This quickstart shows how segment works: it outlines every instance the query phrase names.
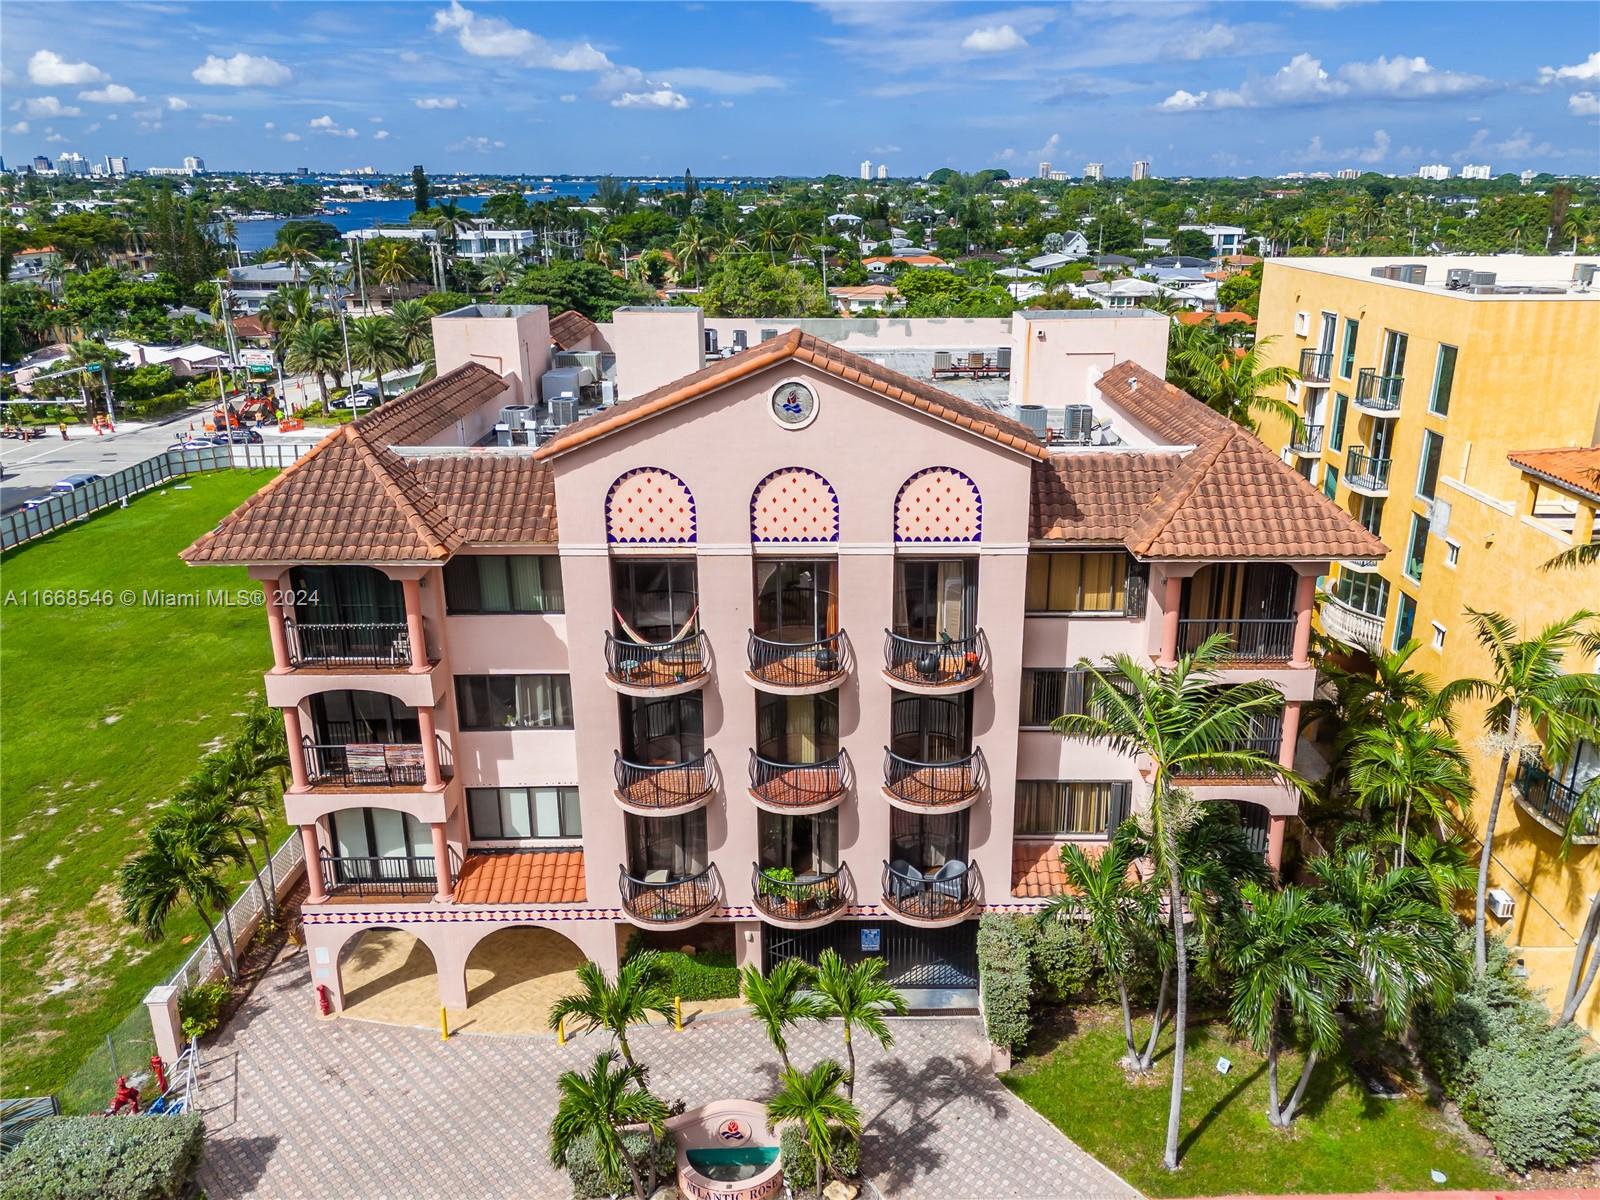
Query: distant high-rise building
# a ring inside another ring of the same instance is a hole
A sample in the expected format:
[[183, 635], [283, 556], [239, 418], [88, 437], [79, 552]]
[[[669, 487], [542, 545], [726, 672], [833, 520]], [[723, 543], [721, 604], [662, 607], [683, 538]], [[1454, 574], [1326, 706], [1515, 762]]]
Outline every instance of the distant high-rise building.
[[1462, 166], [1460, 173], [1460, 178], [1466, 180], [1487, 180], [1491, 178], [1491, 169], [1489, 164], [1473, 164], [1469, 163]]
[[1531, 169], [1525, 169], [1520, 173], [1519, 178], [1521, 185], [1526, 186], [1533, 182], [1536, 173]]
[[298, 177], [304, 177], [309, 175], [309, 169], [304, 166], [296, 167], [295, 174]]
[[1049, 176], [1052, 181], [1068, 181], [1070, 177], [1066, 170], [1052, 169]]
[[870, 180], [872, 177], [872, 163], [870, 159], [863, 159], [860, 164], [859, 172], [861, 180]]
[[1337, 173], [1337, 178], [1341, 180], [1351, 180], [1358, 179], [1360, 175], [1359, 169], [1353, 168], [1342, 168]]
[[1136, 181], [1150, 178], [1151, 170], [1151, 164], [1149, 160], [1136, 160], [1132, 165], [1131, 178]]
[[130, 173], [128, 157], [123, 155], [107, 155], [105, 159], [106, 171], [113, 176], [126, 176]]
[[80, 153], [73, 151], [65, 151], [58, 156], [56, 162], [56, 170], [61, 176], [80, 177], [88, 177], [90, 173], [90, 168], [88, 163]]
[[1094, 181], [1099, 182], [1104, 180], [1104, 165], [1100, 162], [1085, 163], [1083, 170], [1083, 178], [1087, 181]]
[[52, 162], [47, 156], [39, 155], [32, 159], [31, 166], [34, 172], [39, 173], [52, 173], [54, 169]]
[[1449, 180], [1451, 173], [1449, 166], [1444, 164], [1429, 164], [1418, 167], [1417, 176], [1422, 179], [1436, 181]]
[[888, 167], [886, 163], [879, 163], [876, 169], [877, 175], [877, 179], [882, 180], [887, 180], [889, 176], [888, 173]]
[[190, 155], [184, 157], [183, 162], [184, 169], [194, 174], [200, 174], [205, 173], [206, 169], [205, 164], [203, 159], [197, 156]]
[[1041, 161], [1038, 165], [1036, 178], [1041, 179], [1049, 179], [1053, 165], [1048, 161]]

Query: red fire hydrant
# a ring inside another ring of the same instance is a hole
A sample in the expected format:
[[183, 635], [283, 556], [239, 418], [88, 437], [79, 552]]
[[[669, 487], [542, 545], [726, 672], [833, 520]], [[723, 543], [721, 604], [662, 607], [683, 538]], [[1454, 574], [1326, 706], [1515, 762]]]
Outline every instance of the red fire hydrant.
[[158, 1086], [158, 1094], [165, 1094], [168, 1089], [168, 1084], [164, 1061], [158, 1053], [150, 1058], [150, 1065], [155, 1075]]
[[317, 985], [316, 990], [320, 1015], [325, 1016], [331, 1015], [332, 1007], [329, 989], [326, 985]]

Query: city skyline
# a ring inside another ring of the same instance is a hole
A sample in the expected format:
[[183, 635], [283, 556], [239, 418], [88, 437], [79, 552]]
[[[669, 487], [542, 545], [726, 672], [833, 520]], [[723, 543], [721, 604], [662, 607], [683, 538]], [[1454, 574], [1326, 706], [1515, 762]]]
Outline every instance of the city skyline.
[[127, 155], [136, 169], [177, 165], [194, 154], [218, 170], [406, 170], [418, 160], [434, 171], [657, 174], [853, 174], [863, 158], [905, 177], [948, 166], [1032, 175], [1042, 159], [1076, 172], [1085, 161], [1105, 161], [1116, 175], [1147, 159], [1156, 175], [1276, 174], [1357, 168], [1411, 175], [1423, 164], [1494, 163], [1497, 169], [1600, 173], [1600, 60], [1590, 8], [1578, 5], [1479, 4], [1469, 28], [1437, 24], [1421, 4], [1165, 4], [1159, 39], [1149, 37], [1149, 10], [1114, 6], [711, 5], [491, 5], [435, 3], [286, 5], [265, 23], [257, 6], [8, 4], [0, 149], [9, 164], [72, 150], [92, 161]]

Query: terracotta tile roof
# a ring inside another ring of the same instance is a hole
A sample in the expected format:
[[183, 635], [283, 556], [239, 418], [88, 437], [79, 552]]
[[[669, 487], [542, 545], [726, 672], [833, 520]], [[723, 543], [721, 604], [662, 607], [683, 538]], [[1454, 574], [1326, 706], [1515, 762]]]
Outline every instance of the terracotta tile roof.
[[939, 256], [931, 254], [892, 256], [877, 255], [865, 257], [860, 261], [865, 265], [875, 263], [883, 263], [892, 264], [897, 263], [916, 266], [925, 265], [946, 265], [946, 260]]
[[478, 410], [507, 390], [509, 385], [500, 375], [478, 363], [467, 363], [361, 416], [355, 423], [371, 444], [379, 446], [413, 445], [425, 442], [464, 417]]
[[1512, 452], [1507, 455], [1509, 461], [1521, 469], [1591, 498], [1600, 500], [1600, 446], [1568, 447]]
[[1018, 421], [894, 371], [795, 329], [784, 335], [759, 344], [652, 391], [573, 423], [539, 449], [535, 457], [544, 459], [569, 451], [639, 421], [689, 402], [712, 391], [789, 360], [804, 362], [839, 378], [1038, 459], [1045, 460], [1050, 455], [1032, 432]]
[[247, 339], [258, 339], [271, 336], [259, 317], [252, 315], [237, 317], [233, 322], [233, 328], [236, 336]]
[[1123, 543], [1162, 483], [1179, 467], [1183, 456], [1176, 452], [1059, 453], [1047, 463], [1034, 463], [1030, 539], [1087, 543]]
[[557, 524], [554, 473], [550, 465], [523, 454], [471, 454], [431, 456], [404, 460], [415, 477], [436, 499], [465, 544], [556, 544]]
[[585, 340], [597, 330], [595, 322], [573, 309], [551, 317], [549, 321], [550, 338], [555, 345], [563, 350], [572, 348]]
[[1098, 390], [1120, 410], [1160, 438], [1174, 445], [1199, 445], [1212, 437], [1237, 427], [1230, 420], [1163, 379], [1133, 362], [1127, 361], [1112, 367], [1095, 383]]
[[1065, 875], [1060, 859], [1060, 844], [1053, 842], [1031, 842], [1017, 841], [1013, 843], [1011, 890], [1014, 897], [1021, 898], [1047, 898], [1064, 893], [1067, 889]]
[[538, 850], [526, 852], [468, 854], [456, 882], [455, 899], [458, 904], [568, 904], [585, 902], [586, 898], [583, 850]]
[[1237, 324], [1252, 325], [1256, 324], [1256, 319], [1247, 313], [1232, 311], [1211, 312], [1185, 311], [1175, 314], [1175, 320], [1181, 325], [1199, 325], [1209, 321], [1221, 326]]

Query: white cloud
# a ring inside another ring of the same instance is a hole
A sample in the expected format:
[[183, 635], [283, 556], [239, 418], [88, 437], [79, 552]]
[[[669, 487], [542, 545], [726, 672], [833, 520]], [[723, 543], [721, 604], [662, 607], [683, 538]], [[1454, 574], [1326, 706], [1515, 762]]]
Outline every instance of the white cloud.
[[303, 140], [300, 135], [291, 131], [287, 132], [282, 135], [282, 141], [289, 143], [297, 143]]
[[13, 134], [27, 134], [30, 130], [29, 122], [25, 120], [19, 120], [6, 127], [6, 131]]
[[358, 132], [353, 128], [341, 127], [330, 115], [324, 114], [309, 121], [308, 126], [326, 135], [345, 138], [355, 138], [359, 136]]
[[1209, 28], [1166, 43], [1162, 48], [1162, 57], [1172, 59], [1199, 60], [1214, 57], [1239, 48], [1242, 40], [1237, 30], [1221, 22], [1217, 22]]
[[454, 151], [466, 149], [481, 153], [487, 153], [491, 150], [504, 148], [505, 142], [479, 135], [466, 137], [463, 141], [450, 145], [447, 149]]
[[166, 99], [166, 106], [169, 111], [182, 111], [187, 110], [190, 106], [189, 101], [177, 96], [168, 96]]
[[322, 116], [311, 119], [308, 123], [311, 128], [318, 129], [323, 129], [334, 128], [337, 124], [331, 116], [325, 114]]
[[233, 124], [234, 116], [207, 112], [201, 115], [199, 123], [204, 127]]
[[69, 62], [53, 51], [42, 49], [32, 54], [28, 64], [28, 79], [38, 86], [78, 86], [106, 81], [109, 77], [98, 68], [87, 62]]
[[95, 103], [110, 104], [125, 104], [143, 101], [143, 97], [138, 96], [132, 89], [120, 84], [110, 83], [99, 89], [78, 92], [79, 99]]
[[376, 124], [380, 124], [384, 121], [384, 117], [377, 115], [373, 115], [368, 118], [370, 123]]
[[1175, 112], [1189, 111], [1201, 107], [1209, 97], [1210, 93], [1206, 91], [1191, 93], [1183, 89], [1179, 89], [1162, 101], [1157, 107], [1160, 111]]
[[[75, 106], [63, 105], [57, 97], [52, 95], [26, 99], [21, 105], [28, 117], [66, 118], [81, 116], [81, 109]], [[14, 104], [13, 109], [19, 107]]]
[[192, 73], [192, 77], [202, 85], [243, 87], [254, 86], [274, 86], [286, 83], [292, 78], [292, 72], [287, 66], [269, 57], [252, 55], [240, 51], [227, 60], [210, 54]]
[[1539, 71], [1539, 82], [1545, 84], [1565, 82], [1584, 83], [1600, 81], [1600, 51], [1596, 51], [1582, 62], [1571, 66], [1554, 67], [1541, 67]]
[[1574, 93], [1568, 98], [1568, 108], [1574, 115], [1583, 116], [1600, 116], [1600, 94], [1588, 91]]
[[451, 0], [450, 8], [435, 11], [432, 26], [435, 33], [454, 33], [461, 48], [474, 57], [513, 59], [527, 66], [566, 71], [601, 71], [614, 66], [606, 55], [588, 43], [581, 43], [559, 50], [546, 39], [528, 30], [513, 25], [501, 18], [482, 16], [461, 5], [458, 0]]
[[559, 96], [560, 102], [568, 104], [575, 103], [578, 99], [577, 94], [566, 93]]
[[624, 108], [650, 108], [668, 110], [680, 110], [689, 107], [689, 99], [673, 90], [670, 85], [664, 84], [658, 88], [642, 92], [622, 92], [610, 100], [611, 107]]
[[426, 110], [451, 110], [459, 107], [459, 100], [455, 97], [424, 97], [413, 100], [416, 108]]
[[674, 81], [675, 85], [719, 94], [744, 95], [763, 90], [780, 89], [785, 86], [785, 80], [771, 74], [723, 70], [715, 68], [675, 66], [659, 70], [659, 74]]
[[1384, 129], [1374, 130], [1372, 142], [1369, 146], [1358, 146], [1330, 151], [1324, 144], [1320, 135], [1314, 136], [1306, 148], [1289, 156], [1294, 161], [1307, 164], [1332, 162], [1343, 163], [1355, 162], [1365, 164], [1377, 164], [1387, 159], [1392, 147], [1392, 139]]
[[1488, 90], [1493, 84], [1483, 77], [1434, 68], [1423, 57], [1381, 56], [1371, 62], [1348, 62], [1330, 73], [1318, 59], [1302, 52], [1270, 76], [1248, 79], [1236, 88], [1192, 93], [1179, 88], [1156, 107], [1163, 112], [1182, 112], [1200, 109], [1222, 109], [1302, 106], [1341, 100], [1372, 99], [1412, 100], [1478, 93]]
[[66, 137], [59, 133], [52, 133], [44, 139], [48, 143], [63, 143], [67, 141]]
[[372, 135], [375, 140], [387, 140], [390, 136], [390, 132], [386, 129], [379, 129]]
[[964, 49], [983, 54], [1001, 53], [1026, 48], [1030, 43], [1010, 24], [977, 27], [964, 38], [961, 44]]
[[276, 129], [276, 123], [272, 121], [264, 122], [263, 128], [266, 130], [271, 131]]

